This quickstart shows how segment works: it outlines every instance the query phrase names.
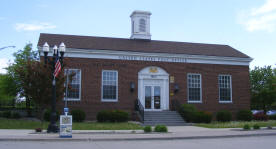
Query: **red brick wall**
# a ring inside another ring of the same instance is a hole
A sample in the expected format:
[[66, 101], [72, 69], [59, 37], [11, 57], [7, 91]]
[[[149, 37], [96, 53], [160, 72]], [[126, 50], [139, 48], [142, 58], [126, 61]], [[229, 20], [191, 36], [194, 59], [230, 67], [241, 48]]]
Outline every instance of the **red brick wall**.
[[[83, 109], [86, 113], [87, 120], [95, 120], [97, 112], [104, 109], [120, 109], [132, 112], [134, 109], [134, 102], [137, 97], [138, 89], [138, 72], [142, 69], [148, 66], [157, 66], [163, 68], [170, 76], [174, 76], [176, 82], [179, 86], [179, 92], [170, 97], [170, 105], [172, 100], [177, 99], [182, 103], [187, 103], [187, 73], [200, 73], [202, 77], [202, 103], [198, 103], [194, 104], [198, 109], [215, 113], [216, 111], [224, 109], [229, 110], [235, 113], [237, 110], [250, 108], [249, 76], [249, 66], [220, 65], [214, 64], [201, 64], [179, 63], [154, 62], [140, 61], [110, 60], [81, 58], [65, 58], [66, 68], [74, 68], [81, 69], [82, 80], [81, 83], [81, 101], [76, 101], [68, 103], [70, 109]], [[101, 102], [101, 80], [102, 70], [118, 70], [118, 86], [119, 84], [118, 93], [118, 102]], [[228, 74], [232, 75], [232, 103], [219, 103], [218, 76], [220, 74]], [[130, 92], [130, 82], [135, 82], [135, 92]], [[64, 102], [57, 103], [60, 111], [63, 108]], [[170, 84], [170, 94], [173, 90], [174, 84]]]

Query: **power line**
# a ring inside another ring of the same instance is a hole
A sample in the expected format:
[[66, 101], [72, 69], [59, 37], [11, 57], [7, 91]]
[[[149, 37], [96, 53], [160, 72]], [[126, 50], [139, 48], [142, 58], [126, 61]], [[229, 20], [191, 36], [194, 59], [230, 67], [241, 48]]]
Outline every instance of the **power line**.
[[0, 51], [7, 48], [15, 48], [17, 46], [7, 46], [0, 48]]

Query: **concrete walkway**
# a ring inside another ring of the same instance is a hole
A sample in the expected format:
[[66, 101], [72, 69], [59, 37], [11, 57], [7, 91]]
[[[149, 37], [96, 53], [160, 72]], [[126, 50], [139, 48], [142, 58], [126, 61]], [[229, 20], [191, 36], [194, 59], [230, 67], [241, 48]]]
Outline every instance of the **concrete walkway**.
[[198, 139], [223, 138], [238, 137], [261, 136], [267, 136], [276, 135], [276, 128], [270, 129], [263, 128], [260, 130], [243, 131], [242, 129], [238, 128], [211, 129], [192, 126], [172, 126], [168, 127], [169, 133], [143, 133], [143, 130], [83, 130], [73, 130], [73, 138], [59, 138], [59, 134], [35, 133], [34, 130], [24, 130], [4, 129], [0, 129], [0, 141], [107, 141], [112, 140], [112, 141], [135, 140], [158, 140], [181, 139]]

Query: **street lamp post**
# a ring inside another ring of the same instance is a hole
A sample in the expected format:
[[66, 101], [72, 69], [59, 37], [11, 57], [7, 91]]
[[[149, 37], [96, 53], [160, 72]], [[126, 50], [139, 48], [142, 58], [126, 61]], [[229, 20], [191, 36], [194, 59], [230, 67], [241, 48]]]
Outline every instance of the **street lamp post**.
[[[49, 58], [48, 56], [49, 50], [49, 46], [46, 41], [45, 44], [43, 46], [44, 57], [45, 65], [48, 63], [50, 63], [52, 67], [53, 80], [52, 83], [52, 95], [51, 108], [50, 123], [48, 126], [47, 132], [49, 133], [54, 132], [52, 133], [56, 133], [60, 130], [59, 129], [56, 123], [56, 116], [57, 118], [56, 111], [56, 80], [54, 75], [56, 62], [59, 60], [60, 60], [61, 66], [62, 69], [63, 59], [63, 57], [66, 49], [65, 44], [62, 42], [59, 47], [59, 50], [56, 45], [53, 48], [53, 54], [52, 58]], [[60, 56], [59, 58], [59, 54], [60, 52]]]

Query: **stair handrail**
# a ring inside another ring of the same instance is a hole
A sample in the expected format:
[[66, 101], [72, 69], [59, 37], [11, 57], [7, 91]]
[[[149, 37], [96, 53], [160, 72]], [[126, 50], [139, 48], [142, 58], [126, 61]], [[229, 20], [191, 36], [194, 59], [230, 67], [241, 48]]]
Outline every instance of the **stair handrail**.
[[136, 99], [136, 102], [135, 107], [136, 111], [138, 111], [141, 117], [142, 122], [144, 122], [144, 107], [141, 103], [139, 99]]
[[174, 110], [178, 112], [179, 112], [179, 111], [181, 108], [181, 103], [177, 100], [179, 99], [175, 99], [173, 100], [172, 109]]

